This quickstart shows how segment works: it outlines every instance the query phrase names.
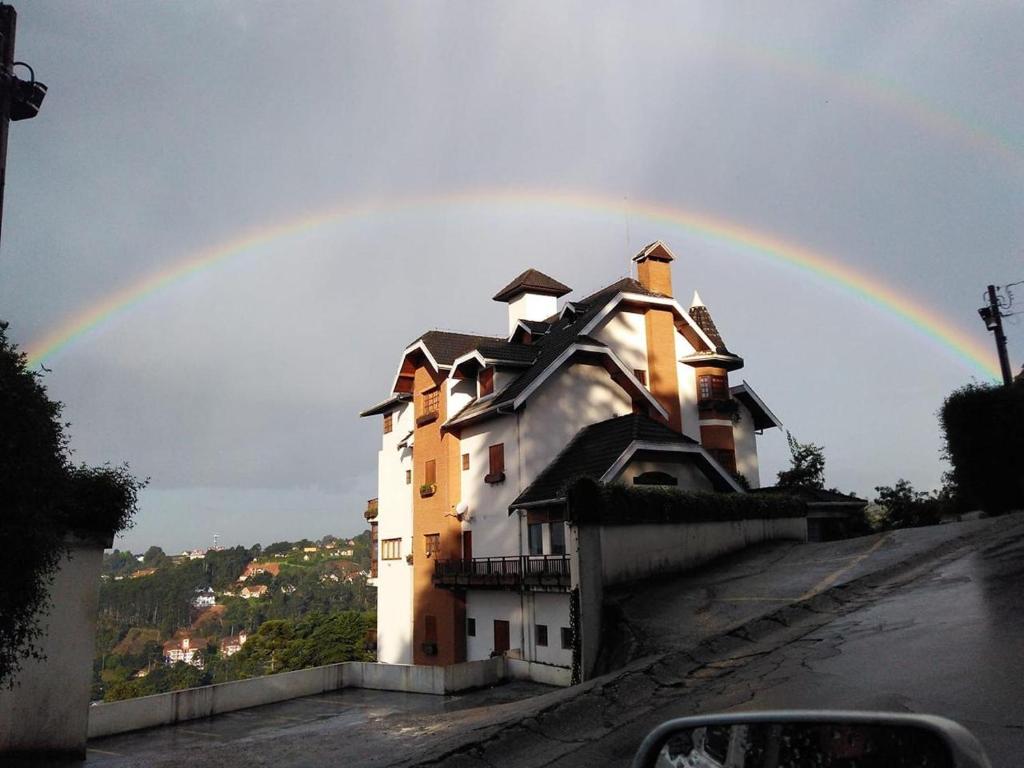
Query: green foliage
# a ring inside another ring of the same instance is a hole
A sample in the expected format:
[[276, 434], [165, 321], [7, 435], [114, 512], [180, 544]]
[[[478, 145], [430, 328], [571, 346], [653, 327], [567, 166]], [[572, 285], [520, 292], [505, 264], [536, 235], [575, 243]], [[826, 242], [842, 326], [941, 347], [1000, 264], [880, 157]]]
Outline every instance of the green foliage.
[[776, 486], [780, 488], [801, 488], [824, 489], [824, 471], [825, 465], [824, 448], [811, 443], [799, 443], [787, 430], [787, 440], [791, 455], [791, 467], [778, 473]]
[[23, 659], [41, 658], [39, 621], [49, 604], [48, 590], [59, 562], [66, 552], [65, 538], [71, 534], [108, 536], [128, 526], [137, 504], [137, 492], [144, 484], [130, 475], [126, 468], [72, 466], [61, 403], [50, 400], [38, 374], [27, 369], [27, 359], [6, 336], [7, 324], [0, 321], [0, 489], [0, 541], [9, 544], [0, 563], [0, 599], [0, 685], [10, 684]]
[[1024, 381], [1018, 381], [1009, 386], [971, 384], [955, 391], [947, 397], [940, 412], [940, 421], [944, 432], [946, 456], [952, 465], [952, 480], [963, 497], [962, 503], [970, 507], [980, 507], [993, 515], [1016, 509], [1024, 509]]
[[925, 492], [916, 491], [908, 481], [900, 478], [893, 487], [880, 486], [875, 489], [878, 495], [874, 503], [884, 511], [876, 521], [876, 527], [882, 530], [911, 527], [917, 527], [938, 524], [949, 505], [939, 497]]
[[162, 548], [158, 546], [150, 546], [143, 555], [143, 565], [146, 567], [160, 568], [169, 565], [171, 561], [167, 556]]
[[582, 523], [619, 524], [693, 522], [771, 518], [801, 517], [806, 515], [806, 504], [795, 497], [779, 495], [732, 494], [683, 491], [667, 487], [607, 485], [589, 478], [580, 478], [568, 489], [569, 515], [571, 520]]
[[162, 665], [156, 666], [143, 677], [121, 681], [108, 688], [104, 696], [104, 701], [114, 701], [197, 687], [208, 684], [210, 678], [204, 671], [183, 662], [178, 662], [173, 665], [167, 666]]
[[299, 619], [273, 620], [263, 623], [255, 635], [250, 636], [240, 652], [219, 662], [214, 674], [215, 679], [234, 679], [295, 670], [339, 662], [371, 659], [365, 649], [366, 632], [375, 625], [372, 615], [351, 611], [329, 614], [311, 613]]

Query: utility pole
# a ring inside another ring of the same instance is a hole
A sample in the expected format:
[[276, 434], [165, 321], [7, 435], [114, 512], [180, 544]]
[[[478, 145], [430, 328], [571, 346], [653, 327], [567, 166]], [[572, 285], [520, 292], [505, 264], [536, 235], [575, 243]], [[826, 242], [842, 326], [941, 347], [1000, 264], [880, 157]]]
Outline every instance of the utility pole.
[[3, 209], [10, 116], [13, 97], [13, 73], [16, 21], [17, 15], [14, 7], [0, 3], [0, 76], [2, 83], [0, 90], [0, 235], [2, 235]]
[[978, 310], [979, 314], [985, 323], [988, 330], [992, 331], [995, 337], [998, 356], [1004, 385], [1009, 387], [1012, 383], [1012, 375], [1008, 355], [1005, 335], [1003, 331], [1002, 319], [996, 285], [989, 285], [987, 289], [988, 305]]
[[[33, 69], [22, 62], [16, 62], [14, 58], [17, 14], [12, 6], [0, 2], [0, 235], [2, 230], [9, 123], [35, 117], [47, 92], [46, 86], [36, 81]], [[14, 67], [19, 65], [25, 67], [31, 74], [31, 80], [23, 81], [14, 74]]]

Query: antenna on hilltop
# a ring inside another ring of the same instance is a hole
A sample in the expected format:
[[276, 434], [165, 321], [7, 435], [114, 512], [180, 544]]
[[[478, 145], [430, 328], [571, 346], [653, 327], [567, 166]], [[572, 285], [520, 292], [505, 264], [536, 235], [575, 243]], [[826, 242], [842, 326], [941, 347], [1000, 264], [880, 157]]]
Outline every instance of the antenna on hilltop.
[[213, 549], [216, 551], [218, 548], [218, 544], [219, 534], [215, 532], [213, 535]]

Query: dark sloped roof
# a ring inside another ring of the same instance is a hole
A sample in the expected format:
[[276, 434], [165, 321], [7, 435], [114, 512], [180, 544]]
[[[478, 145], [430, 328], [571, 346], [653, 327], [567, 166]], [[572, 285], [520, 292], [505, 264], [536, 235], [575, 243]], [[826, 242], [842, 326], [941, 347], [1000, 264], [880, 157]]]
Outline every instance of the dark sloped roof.
[[583, 476], [599, 479], [607, 472], [634, 440], [672, 444], [695, 444], [693, 440], [642, 414], [631, 414], [596, 423], [583, 428], [562, 451], [535, 479], [510, 506], [510, 510], [531, 502], [545, 501], [558, 498], [568, 482]]
[[705, 333], [715, 346], [717, 351], [721, 353], [728, 353], [728, 350], [715, 324], [707, 307], [702, 305], [691, 306], [689, 310], [690, 316], [701, 329]]
[[519, 275], [494, 296], [493, 300], [503, 302], [510, 301], [520, 294], [525, 292], [545, 294], [559, 297], [569, 293], [572, 289], [549, 276], [531, 267]]
[[494, 337], [435, 330], [431, 330], [421, 335], [408, 346], [422, 341], [436, 361], [440, 365], [450, 366], [457, 358], [477, 348], [483, 344], [507, 344], [503, 337]]
[[550, 326], [549, 322], [545, 321], [527, 320], [523, 319], [523, 320], [518, 321], [528, 328], [531, 333], [538, 335], [542, 335], [548, 332]]
[[404, 394], [397, 394], [359, 413], [360, 417], [364, 417], [386, 413], [397, 409], [401, 403], [411, 400], [411, 395], [402, 393]]
[[500, 361], [507, 361], [517, 363], [532, 363], [537, 355], [537, 349], [531, 345], [510, 343], [503, 340], [500, 344], [485, 343], [476, 348], [484, 358]]
[[577, 340], [578, 333], [600, 309], [615, 295], [623, 289], [616, 283], [577, 303], [577, 313], [560, 319], [556, 316], [549, 318], [550, 330], [545, 336], [539, 338], [529, 347], [535, 356], [532, 366], [525, 369], [490, 400], [472, 403], [456, 416], [460, 419], [469, 418], [515, 399], [522, 392], [547, 369], [549, 365]]
[[777, 486], [771, 486], [752, 490], [756, 493], [787, 495], [795, 496], [810, 504], [851, 504], [868, 505], [867, 501], [854, 496], [831, 490], [811, 488], [781, 488]]

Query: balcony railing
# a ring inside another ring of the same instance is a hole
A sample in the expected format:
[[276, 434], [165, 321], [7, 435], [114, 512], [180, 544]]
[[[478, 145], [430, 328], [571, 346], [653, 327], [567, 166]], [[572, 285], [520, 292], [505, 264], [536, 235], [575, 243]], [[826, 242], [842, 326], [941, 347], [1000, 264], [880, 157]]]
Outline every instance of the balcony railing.
[[562, 591], [571, 588], [570, 558], [566, 555], [537, 555], [484, 558], [443, 560], [436, 560], [433, 581], [435, 586], [454, 588], [482, 588], [516, 590], [527, 589]]

